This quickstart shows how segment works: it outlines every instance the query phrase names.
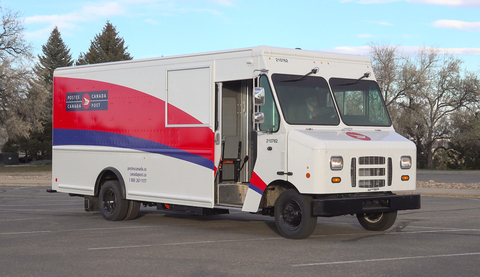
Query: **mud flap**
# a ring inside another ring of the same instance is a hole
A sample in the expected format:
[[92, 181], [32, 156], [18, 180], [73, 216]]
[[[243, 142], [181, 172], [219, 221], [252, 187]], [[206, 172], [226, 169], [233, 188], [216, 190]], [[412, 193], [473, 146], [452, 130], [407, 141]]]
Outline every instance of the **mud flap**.
[[242, 209], [242, 211], [247, 212], [257, 212], [262, 198], [262, 194], [253, 189], [251, 184], [249, 188], [248, 188], [244, 203]]

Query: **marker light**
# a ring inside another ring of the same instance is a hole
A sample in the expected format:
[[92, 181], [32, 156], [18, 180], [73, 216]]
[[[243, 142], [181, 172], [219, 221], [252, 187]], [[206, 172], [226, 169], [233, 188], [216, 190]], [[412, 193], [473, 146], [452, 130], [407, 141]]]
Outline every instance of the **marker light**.
[[404, 181], [409, 181], [409, 176], [407, 175], [403, 175], [402, 177], [401, 175], [401, 180]]
[[411, 167], [411, 157], [409, 156], [402, 156], [400, 161], [400, 165], [402, 169], [410, 169]]
[[330, 160], [330, 166], [331, 170], [342, 170], [343, 168], [343, 157], [341, 156], [332, 156]]
[[341, 178], [339, 177], [334, 177], [331, 179], [332, 183], [340, 183], [341, 182]]

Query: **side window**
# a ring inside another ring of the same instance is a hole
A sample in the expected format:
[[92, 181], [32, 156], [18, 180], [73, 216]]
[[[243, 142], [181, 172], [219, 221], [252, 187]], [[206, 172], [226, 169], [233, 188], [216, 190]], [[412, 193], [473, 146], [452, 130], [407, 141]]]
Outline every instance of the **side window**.
[[270, 85], [267, 77], [264, 75], [260, 77], [260, 86], [265, 89], [265, 104], [259, 108], [259, 111], [264, 113], [264, 119], [265, 117], [264, 123], [259, 124], [260, 131], [277, 132], [279, 128], [279, 116], [272, 93]]

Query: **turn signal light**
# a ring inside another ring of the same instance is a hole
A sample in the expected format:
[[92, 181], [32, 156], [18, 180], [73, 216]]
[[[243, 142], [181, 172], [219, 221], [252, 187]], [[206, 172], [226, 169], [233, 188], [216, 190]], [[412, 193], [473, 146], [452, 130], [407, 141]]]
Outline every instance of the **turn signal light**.
[[401, 180], [404, 181], [409, 181], [409, 176], [407, 175], [403, 175], [402, 177], [401, 175]]
[[341, 182], [341, 178], [339, 177], [334, 177], [331, 179], [332, 183], [340, 183]]

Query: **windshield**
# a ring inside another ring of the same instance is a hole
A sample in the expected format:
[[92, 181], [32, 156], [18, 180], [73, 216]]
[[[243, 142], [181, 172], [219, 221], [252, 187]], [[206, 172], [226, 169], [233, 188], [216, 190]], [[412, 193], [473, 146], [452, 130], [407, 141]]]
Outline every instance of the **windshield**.
[[346, 125], [365, 126], [391, 126], [391, 121], [387, 111], [377, 83], [373, 81], [363, 80], [356, 80], [347, 79], [333, 78], [329, 81], [334, 94], [335, 99], [343, 121]]
[[338, 125], [340, 121], [334, 105], [327, 81], [321, 77], [305, 76], [281, 74], [273, 74], [272, 78], [282, 110], [285, 120], [290, 124], [313, 125]]

